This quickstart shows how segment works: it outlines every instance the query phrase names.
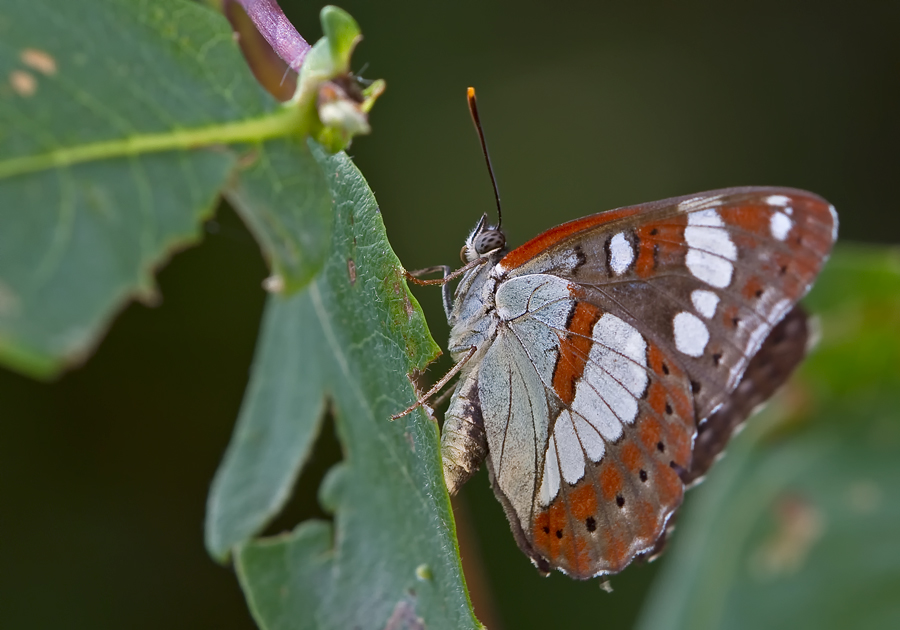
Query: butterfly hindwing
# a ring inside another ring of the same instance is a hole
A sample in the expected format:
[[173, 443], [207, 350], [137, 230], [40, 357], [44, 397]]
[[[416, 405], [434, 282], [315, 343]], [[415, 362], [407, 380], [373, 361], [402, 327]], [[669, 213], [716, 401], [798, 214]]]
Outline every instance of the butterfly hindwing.
[[[580, 578], [621, 571], [636, 556], [648, 552], [662, 533], [671, 514], [681, 504], [683, 487], [677, 472], [689, 465], [695, 426], [688, 379], [677, 363], [657, 346], [642, 341], [638, 332], [608, 312], [598, 317], [580, 376], [575, 377], [574, 394], [556, 419], [548, 447], [541, 487], [535, 499], [535, 518], [530, 532], [536, 550], [569, 575]], [[562, 342], [561, 363], [573, 334]]]
[[808, 339], [808, 318], [803, 308], [797, 305], [774, 327], [756, 354], [752, 358], [739, 383], [726, 402], [699, 427], [690, 468], [681, 475], [685, 484], [689, 485], [698, 482], [722, 452], [731, 436], [742, 423], [783, 384], [805, 356]]

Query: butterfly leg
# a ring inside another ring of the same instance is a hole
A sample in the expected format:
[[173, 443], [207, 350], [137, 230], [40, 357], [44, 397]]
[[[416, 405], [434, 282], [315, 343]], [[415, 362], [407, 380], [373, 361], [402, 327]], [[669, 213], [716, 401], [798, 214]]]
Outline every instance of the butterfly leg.
[[[404, 271], [407, 279], [412, 282], [421, 286], [426, 286], [441, 285], [444, 310], [449, 322], [453, 306], [453, 297], [451, 292], [449, 283], [453, 280], [461, 276], [471, 269], [486, 263], [487, 258], [478, 258], [453, 271], [446, 265], [440, 265], [412, 271]], [[420, 276], [438, 272], [439, 271], [443, 273], [442, 279], [422, 280]]]
[[[450, 267], [447, 265], [438, 265], [411, 271], [404, 271], [408, 279], [417, 284], [425, 285], [444, 284], [446, 279], [451, 273]], [[421, 276], [439, 272], [439, 271], [443, 273], [442, 279], [430, 280], [420, 280]]]
[[458, 362], [427, 392], [423, 395], [412, 405], [400, 413], [391, 416], [392, 421], [398, 419], [410, 413], [419, 407], [423, 405], [443, 388], [462, 368], [472, 357], [477, 350], [477, 346], [472, 346], [464, 357]]
[[[449, 280], [452, 275], [451, 268], [447, 265], [439, 265], [405, 273], [407, 278], [416, 284], [425, 285], [441, 284], [442, 288], [442, 298], [444, 310], [446, 315], [449, 320], [453, 305], [452, 296], [450, 289]], [[419, 276], [435, 273], [439, 271], [443, 273], [442, 278], [435, 280], [421, 280]]]

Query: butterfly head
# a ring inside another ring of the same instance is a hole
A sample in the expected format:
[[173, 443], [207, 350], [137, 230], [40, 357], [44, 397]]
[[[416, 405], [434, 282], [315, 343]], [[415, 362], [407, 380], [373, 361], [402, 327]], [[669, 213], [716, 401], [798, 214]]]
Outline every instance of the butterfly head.
[[466, 240], [465, 244], [461, 250], [460, 256], [463, 263], [467, 263], [482, 257], [493, 252], [501, 252], [505, 250], [506, 244], [506, 239], [504, 233], [498, 227], [487, 225], [487, 215], [483, 215], [478, 223]]

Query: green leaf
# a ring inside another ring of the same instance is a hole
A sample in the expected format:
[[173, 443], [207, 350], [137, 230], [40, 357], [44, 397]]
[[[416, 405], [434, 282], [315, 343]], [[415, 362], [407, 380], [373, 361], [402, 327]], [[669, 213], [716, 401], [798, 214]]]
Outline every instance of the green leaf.
[[357, 23], [348, 13], [335, 6], [325, 6], [321, 12], [321, 20], [325, 37], [329, 44], [329, 49], [333, 67], [338, 74], [345, 74], [350, 72], [350, 59], [354, 48], [361, 38], [361, 32]]
[[762, 417], [752, 421], [700, 488], [690, 494], [670, 550], [643, 612], [640, 628], [874, 628], [896, 628], [900, 623], [900, 537], [896, 536], [900, 513], [900, 475], [896, 466], [900, 445], [900, 339], [896, 334], [900, 319], [900, 250], [841, 246], [827, 266], [807, 303], [820, 319], [823, 338], [786, 393]]
[[285, 131], [285, 120], [276, 103], [256, 85], [231, 38], [225, 19], [204, 7], [174, 0], [66, 2], [47, 0], [15, 0], [0, 6], [0, 76], [16, 78], [0, 94], [0, 360], [33, 375], [50, 376], [64, 363], [80, 359], [92, 347], [113, 313], [132, 295], [153, 300], [152, 272], [172, 251], [199, 239], [198, 223], [211, 214], [218, 194], [235, 164], [237, 155], [215, 144], [237, 138], [252, 138]]
[[[314, 104], [282, 107], [260, 87], [248, 69], [224, 17], [204, 6], [185, 0], [9, 0], [0, 7], [0, 205], [0, 362], [34, 376], [47, 377], [87, 355], [116, 311], [131, 297], [154, 301], [153, 271], [174, 251], [200, 239], [200, 223], [210, 216], [224, 187], [254, 231], [285, 290], [301, 288], [323, 264], [329, 239], [330, 208], [304, 198], [318, 199], [325, 183], [304, 142], [286, 142], [259, 150], [258, 143], [277, 137], [301, 138], [312, 129], [323, 130]], [[344, 147], [361, 128], [358, 116], [334, 121], [326, 130], [340, 140], [333, 148]], [[292, 161], [296, 177], [271, 180], [267, 175], [273, 161]], [[349, 64], [347, 15], [336, 25], [330, 23]], [[282, 193], [266, 200], [285, 210], [254, 202], [268, 185]], [[235, 179], [237, 165], [253, 164]], [[295, 240], [285, 239], [283, 230], [290, 229]], [[317, 44], [328, 51], [328, 39]]]
[[[67, 3], [16, 0], [0, 8], [0, 69], [8, 79], [0, 97], [0, 359], [33, 374], [48, 376], [90, 349], [114, 311], [132, 295], [153, 299], [152, 271], [174, 249], [199, 238], [199, 226], [223, 190], [259, 240], [273, 267], [272, 289], [251, 384], [234, 439], [210, 497], [206, 545], [220, 559], [237, 549], [237, 568], [253, 612], [262, 625], [383, 626], [391, 619], [427, 619], [431, 627], [475, 627], [455, 543], [453, 520], [441, 473], [436, 424], [420, 412], [393, 423], [389, 418], [416, 396], [407, 375], [426, 365], [438, 353], [385, 236], [373, 196], [346, 156], [330, 157], [302, 137], [311, 130], [337, 148], [368, 127], [365, 114], [384, 86], [378, 82], [359, 95], [347, 76], [350, 53], [360, 34], [351, 17], [333, 7], [322, 12], [326, 36], [315, 47], [329, 56], [330, 70], [313, 82], [306, 72], [309, 101], [280, 106], [251, 77], [222, 16], [184, 0], [97, 0]], [[334, 523], [308, 522], [282, 540], [249, 541], [283, 505], [317, 435], [326, 406], [333, 414], [347, 456], [321, 487], [322, 504], [335, 513]]]
[[239, 577], [248, 593], [255, 616], [261, 627], [280, 630], [303, 629], [317, 630], [327, 626], [320, 604], [327, 599], [329, 590], [333, 588], [330, 577], [335, 556], [332, 546], [333, 531], [330, 523], [312, 520], [302, 523], [292, 534], [259, 541], [243, 553], [238, 567]]
[[304, 142], [287, 139], [269, 142], [254, 149], [250, 167], [243, 171], [240, 178], [226, 192], [226, 197], [246, 223], [269, 256], [276, 288], [289, 293], [306, 285], [321, 268], [330, 248], [333, 206], [325, 176]]
[[[423, 619], [427, 628], [476, 627], [461, 572], [450, 505], [441, 473], [437, 425], [420, 411], [393, 422], [389, 416], [405, 408], [416, 395], [406, 375], [424, 367], [438, 352], [426, 329], [419, 307], [406, 287], [399, 263], [388, 245], [377, 204], [361, 176], [344, 154], [331, 157], [315, 153], [326, 174], [335, 213], [332, 250], [322, 272], [303, 290], [291, 296], [271, 296], [248, 393], [234, 437], [212, 488], [208, 509], [206, 539], [211, 553], [222, 560], [234, 549], [237, 570], [254, 616], [262, 628], [384, 628], [390, 618]], [[329, 473], [319, 492], [323, 507], [334, 512], [334, 523], [304, 522], [292, 534], [258, 541], [247, 540], [263, 529], [284, 504], [314, 441], [325, 405], [333, 413], [345, 460]]]

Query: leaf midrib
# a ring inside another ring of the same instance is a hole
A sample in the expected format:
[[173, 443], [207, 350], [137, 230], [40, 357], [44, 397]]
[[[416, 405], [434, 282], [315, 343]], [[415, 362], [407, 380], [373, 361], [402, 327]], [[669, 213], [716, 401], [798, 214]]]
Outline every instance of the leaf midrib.
[[289, 135], [303, 135], [306, 131], [305, 118], [296, 106], [285, 106], [273, 113], [259, 118], [195, 128], [177, 129], [161, 133], [140, 134], [122, 138], [59, 148], [44, 153], [0, 160], [0, 179], [74, 165], [80, 163], [173, 150], [195, 149], [215, 145], [256, 142]]

